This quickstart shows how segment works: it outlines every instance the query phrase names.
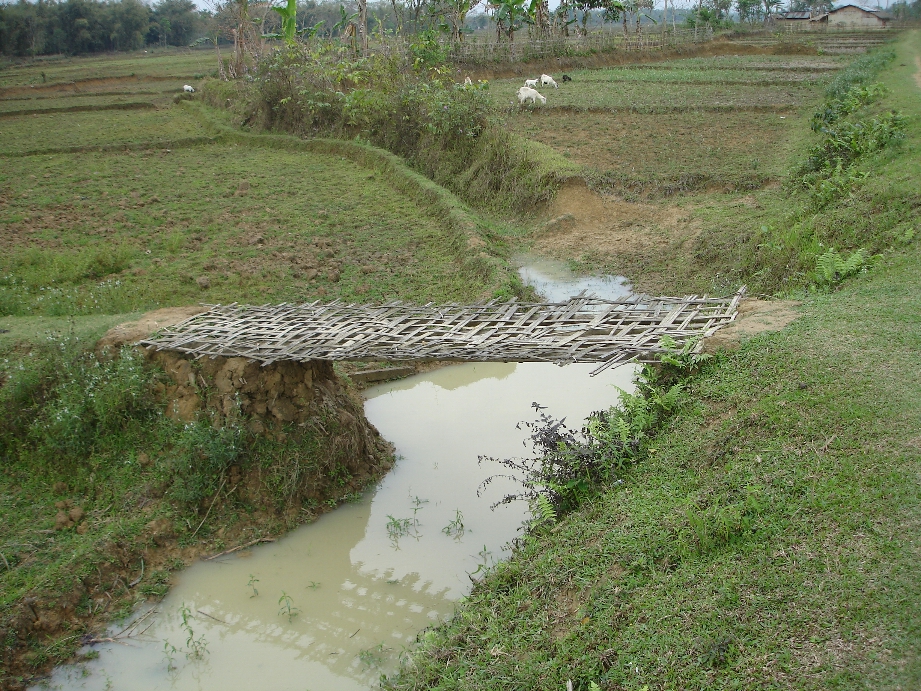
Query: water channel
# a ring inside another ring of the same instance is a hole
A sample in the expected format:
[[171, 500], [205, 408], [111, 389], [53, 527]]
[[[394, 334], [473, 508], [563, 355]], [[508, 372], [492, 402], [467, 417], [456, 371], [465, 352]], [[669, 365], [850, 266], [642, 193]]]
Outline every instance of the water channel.
[[[616, 401], [618, 387], [630, 389], [633, 367], [623, 366], [589, 378], [593, 365], [558, 366], [541, 363], [468, 363], [443, 368], [366, 390], [365, 415], [395, 447], [399, 458], [392, 471], [357, 503], [347, 504], [275, 542], [193, 566], [178, 574], [168, 595], [137, 630], [145, 633], [95, 647], [98, 657], [80, 664], [61, 667], [39, 688], [145, 690], [164, 689], [233, 691], [247, 689], [350, 691], [372, 689], [382, 673], [391, 673], [419, 631], [452, 615], [456, 601], [470, 589], [471, 575], [502, 557], [527, 516], [522, 502], [490, 509], [514, 484], [496, 480], [478, 497], [481, 481], [502, 470], [495, 464], [478, 462], [478, 456], [508, 457], [525, 454], [526, 431], [515, 427], [521, 420], [534, 420], [533, 401], [549, 407], [549, 414], [566, 417], [576, 426], [594, 410], [606, 408]], [[530, 264], [521, 274], [549, 299], [580, 292], [580, 278], [566, 274], [566, 267]], [[623, 281], [610, 279], [607, 292], [586, 286], [605, 298], [625, 293]]]

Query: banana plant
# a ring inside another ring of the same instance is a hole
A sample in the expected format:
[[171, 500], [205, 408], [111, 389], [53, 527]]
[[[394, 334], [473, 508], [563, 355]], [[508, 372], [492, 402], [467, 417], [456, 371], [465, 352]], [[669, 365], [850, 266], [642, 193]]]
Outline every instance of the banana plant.
[[340, 4], [340, 21], [335, 24], [332, 28], [332, 32], [334, 33], [338, 31], [342, 34], [349, 33], [348, 27], [353, 24], [359, 13], [357, 12], [348, 15], [344, 5]]
[[272, 35], [273, 38], [278, 37], [283, 37], [286, 43], [291, 44], [295, 43], [297, 32], [296, 20], [297, 4], [297, 0], [287, 0], [286, 7], [281, 7], [273, 6], [271, 9], [280, 15], [282, 23], [282, 30], [281, 35]]
[[497, 38], [505, 34], [511, 43], [514, 39], [514, 33], [525, 25], [533, 23], [528, 13], [528, 9], [525, 5], [526, 0], [504, 0], [494, 5], [495, 9], [494, 19], [497, 25]]

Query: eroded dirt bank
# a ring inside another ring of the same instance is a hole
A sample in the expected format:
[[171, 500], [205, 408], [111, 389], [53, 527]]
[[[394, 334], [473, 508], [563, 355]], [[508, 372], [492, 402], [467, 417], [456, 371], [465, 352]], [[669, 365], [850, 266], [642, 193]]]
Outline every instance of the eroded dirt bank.
[[[3, 642], [1, 689], [20, 689], [102, 633], [107, 624], [145, 599], [162, 597], [168, 588], [169, 574], [197, 558], [272, 538], [332, 508], [384, 474], [392, 466], [392, 448], [365, 418], [361, 398], [352, 386], [338, 378], [329, 362], [278, 363], [265, 367], [241, 358], [217, 358], [194, 361], [178, 353], [149, 351], [144, 353], [155, 371], [162, 371], [149, 388], [165, 415], [181, 426], [196, 422], [238, 431], [234, 438], [247, 450], [221, 471], [219, 490], [206, 497], [192, 513], [177, 504], [167, 485], [153, 471], [168, 460], [169, 450], [126, 449], [139, 465], [137, 495], [124, 498], [124, 505], [95, 511], [90, 500], [64, 483], [55, 483], [54, 492], [59, 498], [54, 529], [37, 532], [75, 542], [72, 576], [64, 582], [34, 584], [20, 600], [0, 617], [0, 638]], [[202, 310], [198, 308], [175, 308], [148, 313], [141, 320], [115, 327], [98, 342], [97, 355], [119, 357], [117, 349]], [[126, 529], [113, 535], [105, 524], [124, 519], [127, 513]], [[200, 462], [210, 462], [203, 448]]]

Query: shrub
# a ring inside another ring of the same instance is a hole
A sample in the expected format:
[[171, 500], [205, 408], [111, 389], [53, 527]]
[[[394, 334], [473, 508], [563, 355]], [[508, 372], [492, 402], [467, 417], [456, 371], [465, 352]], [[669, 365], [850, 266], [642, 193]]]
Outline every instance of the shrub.
[[665, 351], [660, 355], [658, 363], [644, 365], [635, 380], [636, 392], [631, 394], [621, 390], [618, 406], [591, 414], [580, 433], [567, 428], [564, 420], [556, 420], [545, 413], [537, 403], [532, 404], [539, 414], [537, 421], [523, 425], [531, 430], [531, 445], [535, 455], [527, 459], [498, 459], [480, 456], [480, 461], [497, 462], [516, 474], [491, 476], [482, 483], [480, 492], [496, 477], [510, 477], [520, 483], [522, 491], [504, 496], [496, 505], [524, 499], [530, 503], [536, 520], [552, 520], [575, 509], [603, 483], [616, 479], [617, 474], [645, 456], [655, 431], [680, 405], [686, 381], [708, 356], [694, 353], [694, 341], [679, 349], [674, 340], [664, 336], [661, 343]]
[[826, 135], [823, 141], [813, 147], [807, 160], [801, 170], [805, 173], [825, 170], [829, 171], [839, 166], [848, 166], [862, 156], [878, 151], [892, 143], [900, 140], [904, 137], [905, 119], [900, 113], [891, 112], [878, 117], [867, 118], [853, 122], [842, 122], [838, 126], [823, 130]]

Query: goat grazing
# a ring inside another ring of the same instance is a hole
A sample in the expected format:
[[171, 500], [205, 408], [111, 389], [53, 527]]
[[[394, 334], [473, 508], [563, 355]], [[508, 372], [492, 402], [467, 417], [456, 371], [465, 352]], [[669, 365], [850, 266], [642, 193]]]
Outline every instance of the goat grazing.
[[562, 81], [565, 82], [570, 82], [573, 80], [572, 79], [569, 75], [565, 74], [563, 74], [562, 77]]
[[525, 101], [529, 101], [534, 105], [538, 99], [542, 104], [546, 104], [546, 98], [534, 89], [527, 86], [524, 86], [518, 89], [517, 96], [520, 105], [524, 105]]
[[535, 88], [538, 84], [539, 79], [526, 79], [525, 82], [524, 86], [527, 87], [531, 88]]
[[464, 84], [465, 88], [467, 86], [473, 86], [473, 84], [472, 80], [468, 75], [465, 79]]
[[183, 88], [185, 93], [194, 93], [195, 89], [191, 86], [186, 84]]
[[550, 85], [555, 88], [559, 88], [556, 82], [551, 76], [546, 74], [541, 74], [540, 80], [541, 86], [546, 86]]

